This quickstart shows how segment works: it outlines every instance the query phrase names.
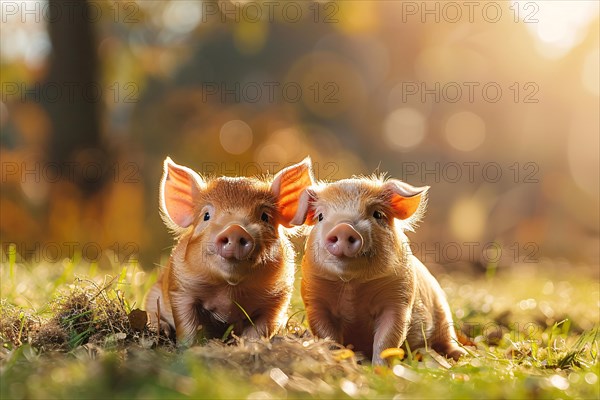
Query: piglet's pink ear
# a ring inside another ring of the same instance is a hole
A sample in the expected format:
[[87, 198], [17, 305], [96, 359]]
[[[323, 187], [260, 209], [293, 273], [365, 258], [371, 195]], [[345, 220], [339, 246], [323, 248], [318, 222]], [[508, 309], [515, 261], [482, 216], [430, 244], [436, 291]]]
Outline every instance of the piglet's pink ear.
[[312, 204], [317, 198], [316, 191], [315, 193], [314, 187], [311, 186], [302, 191], [298, 199], [297, 208], [293, 218], [289, 223], [292, 226], [300, 226], [304, 224], [310, 225], [314, 225], [314, 210]]
[[415, 187], [407, 183], [393, 179], [386, 182], [383, 186], [384, 194], [388, 197], [394, 214], [394, 218], [404, 220], [418, 220], [424, 212], [427, 201], [427, 192], [430, 186], [419, 187]]
[[176, 164], [168, 156], [164, 162], [164, 170], [161, 182], [160, 195], [160, 206], [163, 217], [166, 223], [174, 228], [185, 228], [193, 223], [195, 214], [195, 201], [201, 190], [204, 188], [205, 184], [201, 177], [194, 171], [186, 167]]
[[277, 199], [279, 210], [279, 223], [286, 227], [290, 227], [294, 225], [302, 225], [307, 214], [309, 196], [306, 189], [314, 183], [312, 172], [312, 164], [310, 157], [306, 157], [303, 161], [281, 170], [275, 177], [271, 186], [271, 190]]

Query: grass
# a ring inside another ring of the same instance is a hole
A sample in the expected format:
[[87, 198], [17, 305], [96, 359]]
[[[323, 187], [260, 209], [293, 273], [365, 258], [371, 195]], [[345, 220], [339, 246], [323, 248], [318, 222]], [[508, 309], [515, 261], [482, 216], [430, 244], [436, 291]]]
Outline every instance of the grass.
[[600, 398], [599, 323], [600, 293], [598, 281], [579, 274], [546, 270], [545, 265], [524, 266], [477, 277], [446, 273], [438, 276], [446, 292], [461, 331], [470, 338], [469, 355], [455, 363], [425, 349], [408, 349], [401, 360], [402, 352], [390, 352], [390, 368], [372, 367], [362, 361], [359, 355], [328, 342], [314, 340], [306, 328], [301, 301], [295, 294], [286, 332], [268, 341], [248, 342], [229, 335], [225, 342], [216, 340], [184, 351], [177, 351], [171, 342], [145, 327], [143, 314], [136, 311], [157, 274], [144, 272], [135, 262], [112, 266], [107, 271], [76, 258], [52, 265], [19, 263], [15, 256], [4, 254], [0, 268], [2, 286], [0, 308], [0, 358], [1, 398], [243, 398], [254, 399], [319, 397], [325, 398]]

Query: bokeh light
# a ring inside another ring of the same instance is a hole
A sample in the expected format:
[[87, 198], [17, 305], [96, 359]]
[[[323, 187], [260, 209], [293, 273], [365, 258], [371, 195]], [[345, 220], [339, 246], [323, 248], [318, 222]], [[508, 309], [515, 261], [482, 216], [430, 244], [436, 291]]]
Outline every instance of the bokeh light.
[[255, 158], [260, 164], [275, 163], [282, 166], [296, 159], [300, 159], [304, 157], [308, 150], [304, 144], [301, 132], [295, 127], [289, 127], [277, 130], [261, 145], [257, 148]]
[[426, 120], [423, 114], [414, 108], [400, 108], [391, 112], [386, 118], [383, 123], [383, 135], [386, 142], [396, 150], [403, 151], [409, 150], [419, 145], [423, 140], [426, 134], [427, 124]]
[[340, 2], [340, 8], [339, 19], [342, 23], [338, 24], [338, 29], [351, 33], [367, 32], [375, 27], [377, 23], [377, 13], [376, 6], [374, 3], [367, 1], [354, 1], [352, 2]]
[[[23, 3], [2, 1], [0, 5], [2, 8], [2, 23], [4, 32], [10, 31], [10, 34], [4, 34], [0, 35], [0, 54], [2, 58], [2, 63], [11, 62], [22, 60], [29, 68], [36, 69], [42, 67], [43, 63], [51, 50], [51, 46], [47, 30], [46, 31], [44, 24], [38, 22], [43, 21], [42, 15], [47, 15], [48, 4], [46, 0], [29, 1], [27, 6]], [[22, 16], [18, 11], [21, 7], [27, 7], [30, 13]]]
[[[332, 180], [380, 171], [414, 184], [432, 186], [428, 217], [415, 233], [424, 241], [450, 241], [462, 238], [539, 241], [540, 253], [563, 257], [567, 252], [597, 265], [598, 250], [579, 251], [571, 244], [597, 241], [598, 231], [590, 216], [598, 216], [598, 111], [600, 98], [597, 1], [518, 1], [489, 3], [488, 16], [502, 9], [499, 22], [490, 21], [483, 4], [474, 5], [472, 14], [463, 3], [391, 2], [302, 2], [289, 6], [251, 1], [137, 0], [133, 2], [92, 2], [94, 20], [87, 25], [89, 36], [73, 34], [70, 38], [91, 37], [98, 59], [86, 78], [94, 80], [103, 93], [99, 103], [77, 100], [68, 105], [48, 100], [47, 84], [56, 85], [68, 94], [71, 72], [85, 70], [86, 61], [74, 56], [68, 68], [52, 57], [55, 24], [49, 24], [43, 14], [3, 13], [0, 40], [2, 94], [0, 113], [3, 164], [11, 163], [2, 185], [2, 232], [4, 241], [72, 240], [74, 234], [109, 244], [118, 239], [137, 242], [150, 268], [170, 239], [156, 211], [155, 193], [165, 155], [207, 174], [228, 175], [276, 172], [279, 167], [312, 156], [319, 179]], [[82, 205], [64, 197], [84, 198], [76, 181], [65, 187], [44, 183], [33, 174], [22, 176], [32, 159], [44, 163], [77, 138], [61, 136], [66, 127], [81, 126], [81, 131], [97, 131], [97, 138], [81, 144], [64, 162], [78, 161], [77, 150], [102, 147], [100, 160], [107, 160], [107, 184]], [[25, 2], [1, 2], [9, 12], [12, 5], [30, 10], [45, 10], [48, 0]], [[93, 130], [75, 117], [88, 112], [97, 116]], [[82, 229], [83, 217], [65, 218], [69, 211], [76, 216], [86, 213], [85, 221], [97, 221], [93, 229]], [[458, 22], [448, 21], [458, 7], [462, 12]], [[299, 6], [303, 17], [290, 22]], [[485, 96], [501, 92], [497, 102]], [[73, 29], [77, 24], [67, 24], [60, 29]]]
[[167, 3], [162, 15], [162, 22], [165, 27], [174, 33], [181, 34], [188, 33], [196, 27], [200, 21], [202, 13], [201, 9], [202, 3], [197, 1], [178, 0]]
[[232, 120], [225, 123], [221, 128], [219, 138], [223, 149], [229, 153], [236, 155], [241, 154], [248, 150], [252, 144], [253, 140], [253, 135], [252, 130], [246, 122], [239, 120]]

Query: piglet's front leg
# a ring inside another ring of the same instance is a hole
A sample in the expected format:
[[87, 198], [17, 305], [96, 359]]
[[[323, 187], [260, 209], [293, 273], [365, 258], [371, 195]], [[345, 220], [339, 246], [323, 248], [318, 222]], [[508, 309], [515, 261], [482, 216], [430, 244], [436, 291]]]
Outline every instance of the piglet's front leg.
[[309, 307], [308, 304], [306, 308], [309, 325], [312, 332], [316, 337], [323, 338], [328, 338], [338, 343], [343, 343], [342, 324], [339, 319], [333, 316], [326, 306], [322, 305], [316, 305], [313, 307]]
[[202, 324], [201, 318], [198, 312], [195, 300], [189, 296], [177, 293], [172, 293], [172, 308], [175, 325], [177, 342], [177, 347], [188, 347], [194, 344], [198, 331]]
[[397, 348], [405, 341], [407, 334], [411, 316], [410, 311], [400, 311], [392, 309], [385, 309], [379, 316], [376, 321], [375, 330], [372, 361], [373, 365], [385, 365], [385, 361], [381, 357], [381, 352], [388, 348]]
[[268, 337], [277, 330], [277, 325], [274, 317], [269, 313], [265, 313], [260, 315], [252, 321], [254, 323], [245, 328], [242, 333], [242, 336], [248, 340], [253, 341], [259, 340], [262, 337]]
[[270, 338], [277, 330], [280, 327], [282, 310], [286, 309], [289, 299], [287, 292], [269, 297], [265, 296], [265, 300], [259, 304], [254, 306], [250, 316], [251, 321], [244, 321], [245, 327], [242, 332], [242, 336], [248, 340], [255, 341], [263, 337]]

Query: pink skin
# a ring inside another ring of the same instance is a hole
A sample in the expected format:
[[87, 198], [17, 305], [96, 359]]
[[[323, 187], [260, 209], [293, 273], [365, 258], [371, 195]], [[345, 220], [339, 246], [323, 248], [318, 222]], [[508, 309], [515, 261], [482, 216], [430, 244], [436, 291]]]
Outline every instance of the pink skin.
[[298, 198], [312, 182], [310, 158], [280, 171], [272, 180], [247, 178], [223, 178], [205, 179], [188, 168], [175, 164], [167, 157], [161, 188], [161, 211], [165, 222], [177, 235], [178, 241], [162, 274], [147, 296], [146, 307], [151, 324], [169, 332], [175, 331], [178, 347], [194, 344], [198, 334], [206, 338], [219, 338], [231, 324], [235, 333], [247, 338], [273, 335], [284, 320], [293, 288], [294, 269], [293, 256], [283, 228], [291, 226], [291, 220], [296, 213]]
[[337, 225], [326, 235], [325, 244], [326, 249], [335, 257], [354, 257], [359, 253], [363, 246], [363, 239], [359, 232], [357, 232], [349, 223], [341, 223]]
[[343, 180], [329, 184], [319, 184], [308, 190], [309, 195], [301, 199], [295, 221], [305, 221], [313, 226], [309, 234], [302, 264], [302, 294], [311, 331], [318, 337], [333, 339], [371, 357], [374, 364], [385, 364], [380, 355], [383, 350], [400, 346], [406, 341], [412, 349], [426, 346], [455, 359], [466, 353], [457, 344], [450, 309], [440, 286], [424, 265], [412, 255], [403, 229], [410, 229], [423, 213], [427, 188], [416, 188], [399, 181], [361, 178]]
[[222, 257], [229, 260], [246, 260], [251, 254], [255, 247], [255, 240], [248, 232], [245, 228], [238, 224], [232, 224], [217, 235], [215, 242], [216, 252]]

